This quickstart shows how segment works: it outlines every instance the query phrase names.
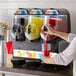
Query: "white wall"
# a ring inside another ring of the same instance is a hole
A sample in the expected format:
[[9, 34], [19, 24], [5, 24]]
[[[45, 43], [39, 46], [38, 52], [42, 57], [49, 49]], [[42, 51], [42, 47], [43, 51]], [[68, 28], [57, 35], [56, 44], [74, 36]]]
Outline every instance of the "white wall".
[[7, 22], [10, 26], [12, 23], [11, 24], [12, 20], [12, 16], [14, 12], [17, 8], [22, 8], [20, 7], [27, 8], [33, 8], [31, 7], [36, 8], [36, 7], [43, 8], [50, 8], [48, 7], [53, 8], [64, 8], [68, 9], [71, 15], [71, 28], [72, 32], [76, 33], [76, 7], [75, 9], [76, 5], [76, 0], [0, 0], [0, 23], [2, 21], [3, 22]]

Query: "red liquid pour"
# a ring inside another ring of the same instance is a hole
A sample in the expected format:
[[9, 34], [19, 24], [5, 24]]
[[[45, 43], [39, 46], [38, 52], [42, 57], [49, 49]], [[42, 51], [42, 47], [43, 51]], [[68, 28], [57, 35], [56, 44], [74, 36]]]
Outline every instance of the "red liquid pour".
[[[44, 51], [44, 56], [49, 56], [50, 54], [50, 50], [47, 49], [48, 44], [46, 42], [45, 46], [46, 44], [45, 48], [46, 47]], [[46, 41], [48, 41], [48, 35], [46, 38]]]
[[[46, 42], [46, 49], [45, 49], [47, 52], [47, 46], [48, 44]], [[48, 35], [46, 38], [46, 41], [48, 41]]]

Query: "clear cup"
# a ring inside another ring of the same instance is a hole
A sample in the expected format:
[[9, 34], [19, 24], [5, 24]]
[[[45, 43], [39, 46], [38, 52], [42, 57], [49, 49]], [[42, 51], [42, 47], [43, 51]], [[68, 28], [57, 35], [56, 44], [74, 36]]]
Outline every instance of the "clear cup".
[[46, 44], [42, 44], [42, 50], [43, 54], [41, 55], [48, 56], [50, 55], [51, 46], [52, 45], [47, 43], [47, 50], [46, 48]]

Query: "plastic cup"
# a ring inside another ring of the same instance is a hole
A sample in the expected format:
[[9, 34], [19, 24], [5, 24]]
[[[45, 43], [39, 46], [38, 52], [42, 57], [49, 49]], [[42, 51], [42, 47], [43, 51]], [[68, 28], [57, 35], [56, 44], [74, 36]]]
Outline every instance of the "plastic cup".
[[50, 55], [51, 45], [52, 44], [47, 44], [47, 48], [46, 49], [46, 44], [42, 44], [42, 50], [43, 54], [41, 55], [48, 56]]

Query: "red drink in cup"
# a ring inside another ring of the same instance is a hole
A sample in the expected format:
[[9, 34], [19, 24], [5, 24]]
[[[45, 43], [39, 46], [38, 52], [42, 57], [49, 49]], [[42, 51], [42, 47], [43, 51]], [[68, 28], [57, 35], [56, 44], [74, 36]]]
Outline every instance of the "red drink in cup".
[[[44, 57], [45, 56], [49, 56], [50, 55], [51, 45], [52, 44], [42, 44], [42, 49]], [[46, 48], [47, 46], [47, 50]]]

